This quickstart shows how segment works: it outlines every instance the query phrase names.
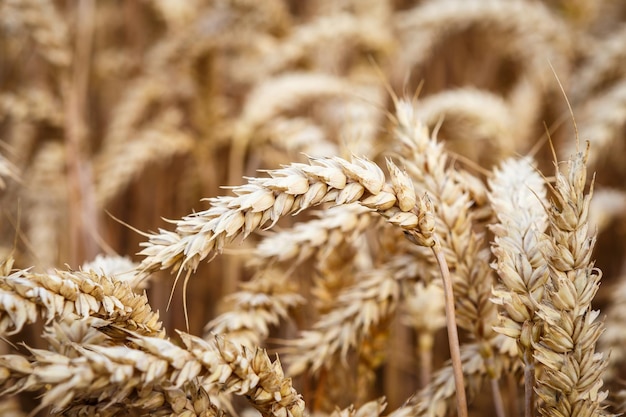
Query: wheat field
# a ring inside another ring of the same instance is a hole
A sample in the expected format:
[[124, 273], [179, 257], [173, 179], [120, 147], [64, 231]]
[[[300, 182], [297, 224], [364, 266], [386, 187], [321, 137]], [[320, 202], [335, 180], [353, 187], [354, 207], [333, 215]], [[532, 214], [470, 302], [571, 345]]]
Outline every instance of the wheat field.
[[626, 412], [626, 215], [626, 3], [616, 0], [77, 0], [0, 0], [0, 416], [183, 416], [278, 417], [611, 416]]

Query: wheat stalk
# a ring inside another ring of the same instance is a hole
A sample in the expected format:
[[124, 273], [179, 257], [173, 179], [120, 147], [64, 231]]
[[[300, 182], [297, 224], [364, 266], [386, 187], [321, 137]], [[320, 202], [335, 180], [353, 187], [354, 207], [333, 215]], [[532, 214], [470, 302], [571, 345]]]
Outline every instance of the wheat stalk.
[[[492, 382], [495, 405], [501, 415], [497, 377], [490, 341], [492, 334], [491, 328], [495, 314], [495, 309], [486, 296], [491, 285], [491, 279], [487, 265], [487, 253], [482, 247], [482, 238], [472, 230], [472, 217], [469, 212], [470, 202], [468, 194], [459, 183], [454, 182], [455, 176], [448, 173], [453, 170], [447, 166], [447, 156], [442, 147], [434, 138], [429, 138], [427, 130], [419, 118], [413, 105], [409, 102], [396, 100], [396, 127], [394, 132], [407, 170], [419, 190], [427, 192], [433, 200], [436, 235], [443, 237], [439, 244], [442, 251], [437, 253], [437, 260], [440, 266], [444, 260], [449, 266], [453, 275], [452, 286], [444, 289], [446, 296], [446, 317], [456, 314], [456, 319], [460, 326], [468, 330], [472, 336], [483, 343], [484, 347], [482, 354], [493, 377]], [[460, 365], [460, 357], [452, 358], [458, 368]], [[456, 309], [450, 310], [450, 301], [456, 302]], [[457, 393], [462, 389], [462, 385], [457, 388]]]

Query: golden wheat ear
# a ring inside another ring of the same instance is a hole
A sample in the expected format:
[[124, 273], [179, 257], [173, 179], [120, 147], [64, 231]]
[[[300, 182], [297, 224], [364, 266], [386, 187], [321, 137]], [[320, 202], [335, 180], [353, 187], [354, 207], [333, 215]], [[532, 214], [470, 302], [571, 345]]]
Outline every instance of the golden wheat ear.
[[557, 165], [554, 200], [548, 209], [548, 230], [543, 238], [546, 244], [541, 249], [549, 267], [549, 279], [537, 313], [543, 324], [537, 341], [531, 341], [535, 360], [543, 368], [537, 379], [536, 392], [541, 401], [539, 408], [541, 415], [573, 415], [575, 409], [586, 415], [609, 415], [603, 403], [609, 391], [600, 391], [603, 384], [602, 375], [607, 365], [605, 355], [596, 352], [596, 343], [605, 325], [598, 320], [599, 311], [592, 310], [591, 303], [599, 287], [602, 272], [595, 267], [591, 258], [596, 236], [589, 229], [589, 207], [593, 186], [586, 193], [587, 177], [586, 165], [588, 153], [587, 149], [576, 153], [563, 166]]
[[500, 284], [492, 290], [492, 301], [500, 307], [499, 316], [500, 323], [493, 330], [514, 339], [517, 343], [519, 355], [524, 364], [525, 416], [534, 416], [535, 400], [535, 361], [533, 343], [537, 342], [543, 323], [538, 314], [538, 306], [542, 301], [549, 278], [548, 264], [541, 251], [542, 235], [547, 227], [548, 219], [545, 209], [547, 205], [546, 188], [543, 180], [534, 167], [534, 161], [529, 157], [516, 160], [508, 159], [496, 170], [489, 182], [491, 190], [488, 197], [499, 222], [490, 227], [495, 236], [492, 251], [496, 258], [492, 265], [500, 277]]

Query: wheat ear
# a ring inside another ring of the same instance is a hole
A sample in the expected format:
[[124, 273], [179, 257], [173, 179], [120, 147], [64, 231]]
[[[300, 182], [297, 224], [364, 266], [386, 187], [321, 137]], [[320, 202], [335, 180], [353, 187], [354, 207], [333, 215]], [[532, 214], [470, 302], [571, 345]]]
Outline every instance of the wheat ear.
[[[60, 411], [78, 401], [90, 398], [141, 409], [150, 410], [166, 403], [176, 412], [181, 412], [188, 403], [187, 392], [197, 393], [200, 388], [196, 384], [196, 377], [202, 378], [204, 384], [243, 396], [266, 417], [301, 417], [304, 412], [304, 401], [291, 385], [291, 380], [284, 377], [279, 361], [272, 362], [262, 349], [250, 350], [239, 347], [219, 337], [210, 342], [184, 333], [180, 333], [186, 348], [179, 347], [166, 339], [143, 336], [113, 326], [113, 330], [126, 339], [126, 345], [87, 344], [71, 343], [68, 347], [75, 352], [70, 355], [43, 350], [30, 349], [34, 359], [30, 360], [18, 355], [0, 355], [0, 374], [5, 394], [48, 388], [38, 408], [52, 405], [56, 411]], [[110, 331], [111, 327], [104, 327], [104, 331]]]
[[208, 323], [205, 328], [205, 338], [211, 338], [213, 334], [217, 334], [236, 344], [251, 348], [260, 345], [269, 335], [270, 326], [279, 324], [280, 320], [288, 318], [290, 310], [304, 303], [304, 298], [299, 295], [295, 283], [289, 281], [285, 273], [279, 270], [270, 268], [259, 271], [250, 281], [240, 284], [240, 289], [227, 297], [229, 309]]
[[364, 337], [372, 331], [373, 327], [392, 315], [395, 311], [401, 296], [400, 283], [393, 270], [380, 269], [359, 275], [355, 284], [338, 295], [333, 310], [321, 317], [311, 330], [303, 332], [300, 338], [288, 343], [290, 347], [286, 359], [289, 364], [288, 373], [293, 376], [307, 370], [314, 373], [323, 368], [331, 368], [337, 364], [337, 357], [346, 363], [349, 350], [357, 348]]
[[278, 264], [298, 265], [308, 259], [316, 253], [321, 251], [326, 252], [334, 248], [334, 242], [342, 240], [352, 240], [363, 233], [372, 225], [372, 216], [367, 214], [371, 210], [355, 204], [332, 207], [326, 210], [313, 212], [316, 219], [297, 224], [288, 230], [277, 232], [264, 238], [255, 248], [254, 255], [249, 262], [249, 265], [256, 268]]
[[38, 53], [42, 55], [49, 63], [63, 70], [67, 69], [72, 61], [73, 56], [68, 34], [69, 32], [66, 20], [61, 17], [54, 2], [49, 0], [43, 1], [23, 0], [25, 1], [7, 1], [3, 12], [9, 14], [20, 24], [25, 26], [30, 36], [35, 40]]
[[546, 192], [543, 179], [533, 167], [533, 162], [529, 157], [518, 160], [506, 160], [489, 181], [491, 189], [489, 197], [499, 222], [490, 227], [495, 235], [492, 251], [497, 259], [492, 266], [497, 271], [502, 283], [499, 288], [493, 290], [493, 301], [502, 307], [500, 319], [501, 323], [495, 330], [516, 340], [520, 357], [524, 363], [525, 401], [525, 417], [534, 416], [534, 394], [535, 364], [533, 344], [537, 339], [542, 323], [537, 314], [538, 304], [542, 301], [549, 274], [547, 264], [541, 251], [541, 236], [547, 225], [547, 216], [545, 212]]
[[400, 34], [400, 41], [403, 48], [403, 58], [399, 63], [401, 68], [406, 71], [412, 67], [421, 66], [428, 62], [436, 44], [452, 34], [464, 32], [471, 28], [477, 28], [501, 35], [500, 44], [506, 50], [501, 53], [518, 57], [518, 62], [531, 78], [549, 88], [553, 87], [548, 81], [548, 73], [544, 59], [549, 58], [559, 74], [567, 74], [568, 63], [566, 57], [572, 52], [573, 44], [571, 40], [566, 34], [568, 30], [564, 22], [541, 3], [528, 3], [522, 0], [502, 2], [495, 0], [472, 0], [468, 1], [450, 0], [447, 1], [430, 1], [422, 3], [408, 11], [397, 14], [395, 22]]
[[91, 316], [106, 318], [126, 328], [150, 335], [162, 335], [162, 324], [157, 313], [153, 312], [145, 295], [136, 295], [128, 284], [109, 277], [90, 272], [77, 272], [59, 271], [47, 274], [36, 274], [20, 270], [0, 278], [0, 335], [14, 334], [20, 331], [25, 324], [36, 322], [39, 313], [49, 322], [58, 317], [86, 318]]
[[355, 158], [352, 162], [336, 157], [332, 158], [311, 158], [309, 164], [294, 163], [278, 170], [268, 171], [271, 178], [250, 178], [247, 185], [232, 187], [236, 197], [225, 196], [208, 199], [212, 207], [207, 210], [192, 214], [174, 222], [177, 231], [160, 230], [159, 234], [150, 234], [148, 242], [143, 243], [142, 255], [146, 256], [138, 268], [145, 273], [153, 272], [161, 269], [172, 268], [176, 271], [194, 271], [202, 259], [214, 256], [223, 249], [224, 245], [238, 237], [246, 237], [258, 228], [272, 226], [283, 216], [326, 202], [341, 204], [358, 202], [364, 206], [376, 210], [385, 216], [389, 222], [407, 230], [417, 229], [420, 219], [418, 214], [411, 212], [416, 201], [414, 191], [406, 189], [407, 196], [398, 195], [392, 186], [386, 184], [383, 172], [377, 165], [365, 159]]
[[544, 368], [537, 380], [536, 391], [542, 402], [538, 408], [542, 416], [596, 416], [607, 415], [602, 403], [609, 393], [600, 391], [603, 384], [602, 374], [606, 366], [605, 355], [595, 352], [595, 345], [603, 329], [603, 323], [597, 320], [600, 311], [591, 310], [591, 302], [599, 287], [601, 272], [593, 266], [591, 259], [595, 236], [589, 234], [588, 213], [592, 190], [585, 194], [587, 171], [586, 166], [588, 149], [576, 153], [567, 163], [565, 173], [557, 166], [555, 192], [555, 198], [548, 210], [549, 223], [544, 254], [549, 263], [550, 280], [537, 313], [544, 323], [539, 342], [533, 344], [535, 360]]

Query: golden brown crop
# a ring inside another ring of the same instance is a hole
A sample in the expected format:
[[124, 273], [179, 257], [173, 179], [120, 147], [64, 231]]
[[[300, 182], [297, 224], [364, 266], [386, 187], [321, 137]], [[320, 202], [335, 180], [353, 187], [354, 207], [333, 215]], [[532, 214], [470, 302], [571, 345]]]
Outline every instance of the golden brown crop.
[[0, 415], [124, 416], [128, 415], [320, 417], [499, 416], [608, 416], [625, 412], [626, 281], [624, 272], [626, 194], [624, 161], [626, 124], [626, 3], [604, 0], [176, 0], [116, 1], [0, 0]]

